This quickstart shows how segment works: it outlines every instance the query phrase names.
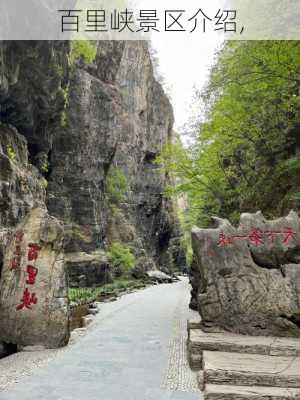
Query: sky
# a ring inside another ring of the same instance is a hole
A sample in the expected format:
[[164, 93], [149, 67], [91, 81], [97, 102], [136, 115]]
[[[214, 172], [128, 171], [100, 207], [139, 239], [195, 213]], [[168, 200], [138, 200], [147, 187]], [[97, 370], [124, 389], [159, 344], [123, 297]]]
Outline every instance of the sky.
[[[215, 52], [221, 45], [223, 41], [223, 37], [213, 32], [206, 32], [204, 36], [202, 33], [184, 36], [177, 32], [171, 34], [172, 38], [166, 34], [152, 35], [152, 47], [157, 51], [157, 55], [159, 62], [159, 73], [164, 78], [166, 91], [167, 91], [174, 109], [175, 123], [175, 129], [180, 133], [183, 126], [194, 112], [193, 95], [195, 86], [199, 90], [203, 89], [208, 79], [210, 67], [213, 65]], [[208, 15], [214, 16], [219, 9], [223, 9], [224, 0], [135, 0], [135, 7], [142, 9], [155, 9], [162, 12], [172, 6], [171, 9], [184, 9], [196, 12], [200, 8]]]
[[165, 88], [169, 96], [174, 109], [175, 123], [175, 129], [180, 133], [182, 127], [193, 113], [196, 112], [193, 102], [194, 87], [201, 91], [204, 87], [208, 80], [210, 69], [214, 62], [216, 49], [217, 50], [223, 41], [215, 37], [207, 38], [203, 41], [195, 40], [169, 41], [153, 41], [152, 44], [157, 51], [157, 55], [159, 60], [159, 73], [163, 76], [165, 83]]

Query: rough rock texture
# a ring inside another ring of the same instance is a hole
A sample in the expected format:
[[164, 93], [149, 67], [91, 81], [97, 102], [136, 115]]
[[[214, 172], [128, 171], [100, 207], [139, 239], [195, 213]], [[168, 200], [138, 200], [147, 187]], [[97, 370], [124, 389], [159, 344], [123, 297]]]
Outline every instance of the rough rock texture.
[[189, 278], [190, 284], [192, 288], [191, 293], [191, 298], [189, 306], [191, 309], [197, 311], [198, 309], [198, 287], [200, 283], [201, 285], [200, 275], [198, 265], [195, 257], [194, 256], [191, 265], [189, 274], [190, 274]]
[[300, 357], [277, 357], [254, 354], [246, 354], [208, 351], [204, 351], [203, 356], [204, 381], [206, 385], [211, 384], [247, 386], [277, 387], [286, 388], [300, 388]]
[[0, 124], [0, 211], [0, 230], [14, 226], [34, 207], [44, 204], [46, 194], [43, 180], [36, 168], [28, 163], [28, 156], [27, 143], [24, 137], [19, 134], [13, 127]]
[[113, 279], [108, 260], [104, 252], [99, 251], [97, 252], [88, 254], [86, 253], [73, 253], [66, 255], [65, 261], [68, 273], [70, 287], [89, 287], [98, 286], [102, 284], [112, 283]]
[[300, 337], [300, 220], [296, 212], [291, 212], [287, 217], [268, 222], [260, 212], [254, 214], [242, 214], [239, 227], [235, 228], [226, 220], [215, 218], [217, 228], [207, 229], [194, 228], [192, 234], [193, 247], [198, 268], [193, 287], [193, 294], [197, 290], [196, 300], [202, 320], [204, 326], [217, 326], [233, 332], [254, 335], [292, 336]]
[[300, 398], [300, 388], [290, 388], [268, 387], [250, 386], [237, 386], [215, 385], [206, 385], [204, 395], [206, 400], [296, 400]]
[[300, 357], [300, 340], [296, 338], [288, 338], [284, 337], [280, 338], [261, 336], [256, 336], [242, 335], [226, 332], [214, 332], [210, 333], [198, 328], [199, 327], [193, 328], [190, 323], [189, 329], [188, 344], [189, 358], [193, 363], [197, 360], [197, 364], [193, 366], [200, 369], [202, 368], [202, 356], [204, 351], [215, 351], [231, 353], [252, 354], [257, 354], [273, 356], [281, 356]]
[[69, 314], [67, 290], [67, 283], [63, 253], [63, 227], [54, 217], [50, 217], [45, 208], [34, 208], [9, 236], [4, 252], [4, 257], [0, 290], [0, 320], [5, 322], [1, 325], [0, 340], [9, 343], [13, 343], [23, 346], [40, 345], [51, 348], [63, 346], [69, 341]]
[[[0, 42], [0, 119], [11, 131], [18, 142], [12, 144], [17, 158], [14, 164], [7, 158], [7, 140], [0, 134], [0, 149], [2, 168], [0, 199], [3, 203], [0, 215], [0, 231], [6, 227], [14, 227], [36, 203], [45, 201], [50, 214], [63, 221], [65, 229], [64, 250], [72, 257], [79, 253], [92, 254], [107, 247], [113, 240], [130, 244], [137, 258], [147, 258], [148, 262], [167, 272], [182, 266], [184, 260], [178, 246], [180, 232], [174, 216], [172, 204], [161, 196], [168, 182], [168, 177], [158, 173], [153, 161], [163, 145], [172, 139], [173, 114], [171, 106], [160, 85], [154, 78], [151, 62], [146, 42], [131, 42], [103, 41], [95, 44], [97, 52], [94, 62], [88, 63], [80, 56], [71, 66], [68, 61], [69, 43], [59, 42]], [[127, 177], [128, 185], [125, 198], [114, 213], [107, 191], [107, 177], [113, 168], [118, 168]], [[88, 283], [99, 283], [99, 274], [94, 271], [95, 264], [91, 257], [90, 267], [85, 266]], [[16, 177], [19, 173], [29, 182], [26, 194]], [[78, 272], [77, 281], [82, 275], [81, 264], [71, 263]]]
[[171, 277], [173, 276], [168, 275], [161, 271], [157, 270], [152, 270], [147, 272], [148, 277], [152, 280], [161, 283], [171, 283], [175, 281], [175, 278]]
[[[170, 239], [178, 234], [174, 228], [174, 220], [172, 206], [168, 201], [164, 200], [162, 194], [168, 182], [167, 177], [157, 173], [157, 168], [153, 162], [161, 147], [171, 139], [173, 120], [172, 108], [160, 85], [154, 80], [151, 62], [146, 44], [142, 42], [102, 42], [98, 44], [97, 56], [94, 65], [88, 65], [82, 62], [72, 72], [68, 90], [68, 106], [66, 110], [66, 127], [59, 126], [54, 136], [50, 162], [51, 166], [51, 173], [49, 177], [48, 206], [51, 213], [64, 221], [70, 234], [66, 247], [67, 252], [92, 251], [112, 241], [135, 242], [137, 248], [145, 250], [147, 256], [152, 258], [159, 264], [171, 269], [173, 260], [169, 250]], [[107, 203], [107, 194], [105, 188], [107, 175], [114, 166], [127, 176], [128, 187], [125, 200], [121, 204], [117, 213], [112, 216], [111, 205]]]

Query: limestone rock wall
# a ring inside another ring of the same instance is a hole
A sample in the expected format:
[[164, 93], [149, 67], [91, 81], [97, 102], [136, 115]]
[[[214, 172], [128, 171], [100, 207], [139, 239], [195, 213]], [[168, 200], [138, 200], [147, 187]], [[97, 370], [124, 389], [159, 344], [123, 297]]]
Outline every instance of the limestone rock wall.
[[[96, 43], [97, 55], [93, 62], [87, 63], [80, 56], [71, 66], [69, 60], [70, 43], [58, 42], [0, 42], [0, 113], [1, 129], [0, 142], [1, 182], [0, 199], [1, 203], [0, 222], [0, 231], [14, 227], [37, 205], [46, 204], [50, 214], [63, 222], [65, 231], [64, 249], [73, 261], [82, 252], [87, 260], [91, 259], [92, 276], [95, 276], [96, 258], [88, 256], [106, 248], [111, 241], [118, 240], [133, 244], [136, 256], [153, 260], [160, 269], [172, 270], [181, 256], [177, 246], [180, 233], [174, 216], [172, 204], [163, 198], [162, 194], [168, 182], [168, 177], [159, 174], [153, 162], [161, 147], [172, 138], [173, 115], [171, 106], [160, 85], [154, 78], [147, 42], [114, 42], [105, 41]], [[120, 205], [117, 215], [113, 215], [105, 188], [108, 174], [112, 167], [118, 167], [127, 177], [128, 185], [125, 198]], [[87, 272], [90, 264], [85, 261], [85, 267]], [[10, 141], [13, 148], [9, 158]]]

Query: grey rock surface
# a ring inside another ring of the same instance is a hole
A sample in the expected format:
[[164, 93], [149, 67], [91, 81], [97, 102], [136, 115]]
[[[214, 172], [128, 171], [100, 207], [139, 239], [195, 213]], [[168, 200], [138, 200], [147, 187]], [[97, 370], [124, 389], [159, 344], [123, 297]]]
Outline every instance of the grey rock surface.
[[273, 356], [281, 356], [300, 357], [300, 339], [294, 338], [284, 338], [260, 336], [252, 336], [242, 335], [226, 332], [213, 333], [205, 332], [197, 328], [193, 329], [190, 329], [187, 346], [188, 345], [189, 356], [191, 360], [197, 362], [196, 368], [202, 369], [202, 356], [204, 351], [215, 351], [231, 353], [253, 354], [257, 354]]
[[239, 386], [217, 385], [206, 385], [205, 392], [205, 399], [208, 400], [271, 400], [296, 400], [300, 398], [300, 389], [294, 388], [263, 387], [255, 386], [248, 387], [246, 386]]
[[68, 274], [69, 282], [69, 287], [92, 287], [92, 286], [110, 283], [113, 281], [113, 278], [109, 264], [106, 254], [102, 251], [97, 251], [93, 253], [68, 253], [65, 257], [65, 261]]
[[[65, 228], [64, 248], [66, 253], [93, 253], [115, 241], [134, 244], [134, 251], [151, 259], [156, 266], [166, 272], [181, 268], [185, 261], [178, 244], [180, 233], [171, 202], [163, 197], [163, 192], [170, 180], [167, 176], [158, 172], [154, 159], [164, 145], [172, 140], [173, 114], [171, 105], [160, 84], [155, 80], [147, 43], [142, 41], [134, 42], [101, 41], [96, 44], [96, 56], [93, 62], [85, 62], [81, 56], [71, 65], [68, 61], [70, 47], [68, 42], [4, 42], [0, 44], [0, 121], [13, 127], [8, 134], [0, 136], [1, 187], [0, 196], [3, 206], [0, 215], [0, 230], [6, 226], [15, 226], [38, 201], [45, 201], [50, 214], [63, 221]], [[118, 206], [118, 213], [113, 213], [106, 187], [108, 174], [116, 167], [126, 176], [128, 183], [125, 198]], [[7, 156], [7, 148], [11, 143], [16, 156], [17, 172]], [[17, 173], [29, 182], [29, 188], [25, 195], [17, 178], [13, 175]], [[94, 284], [99, 282], [99, 274], [95, 271], [88, 275], [88, 282], [95, 277]], [[25, 163], [35, 172], [27, 172]], [[94, 269], [95, 263], [91, 260], [90, 271]], [[80, 269], [83, 263], [73, 266]]]
[[[34, 207], [45, 204], [46, 193], [42, 178], [39, 174], [37, 169], [29, 163], [28, 156], [27, 142], [24, 136], [20, 135], [14, 127], [0, 123], [0, 231], [13, 226], [20, 222], [29, 211]], [[1, 240], [0, 247], [3, 242]]]
[[160, 283], [172, 283], [174, 280], [175, 279], [171, 276], [161, 271], [157, 270], [152, 270], [147, 272], [147, 276], [152, 279], [150, 280], [156, 281]]
[[204, 351], [203, 357], [204, 380], [206, 385], [213, 384], [227, 385], [248, 386], [276, 387], [287, 388], [300, 388], [300, 357], [278, 357], [254, 354], [246, 354], [209, 351]]
[[48, 348], [55, 348], [67, 344], [69, 337], [69, 307], [66, 276], [63, 253], [63, 227], [54, 217], [50, 217], [45, 208], [35, 208], [30, 212], [11, 235], [4, 252], [2, 274], [0, 286], [0, 320], [6, 322], [1, 324], [0, 338], [3, 342], [16, 344], [20, 346], [44, 346]]
[[194, 228], [192, 234], [193, 247], [196, 259], [196, 270], [193, 276], [193, 289], [194, 299], [202, 318], [203, 327], [218, 326], [227, 330], [238, 333], [254, 335], [292, 336], [300, 337], [300, 266], [299, 262], [300, 250], [300, 219], [296, 213], [292, 212], [286, 217], [271, 221], [266, 220], [259, 211], [255, 214], [242, 214], [238, 228], [233, 227], [228, 221], [215, 218], [216, 228], [202, 229]]

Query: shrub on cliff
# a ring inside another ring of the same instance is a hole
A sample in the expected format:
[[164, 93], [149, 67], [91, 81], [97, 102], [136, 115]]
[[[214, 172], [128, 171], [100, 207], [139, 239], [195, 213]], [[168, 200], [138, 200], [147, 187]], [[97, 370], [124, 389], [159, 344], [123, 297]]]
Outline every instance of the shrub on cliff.
[[136, 260], [134, 255], [132, 254], [130, 249], [122, 244], [117, 242], [111, 244], [109, 248], [108, 254], [108, 258], [117, 277], [128, 273], [134, 268]]
[[69, 55], [69, 59], [70, 65], [73, 65], [75, 61], [81, 58], [87, 63], [91, 63], [95, 60], [97, 51], [94, 42], [92, 42], [88, 40], [73, 40], [71, 43], [71, 50]]
[[124, 201], [126, 197], [126, 193], [128, 186], [127, 178], [126, 177], [120, 168], [112, 166], [109, 171], [106, 180], [105, 191], [109, 202], [111, 206], [113, 205], [118, 206]]

